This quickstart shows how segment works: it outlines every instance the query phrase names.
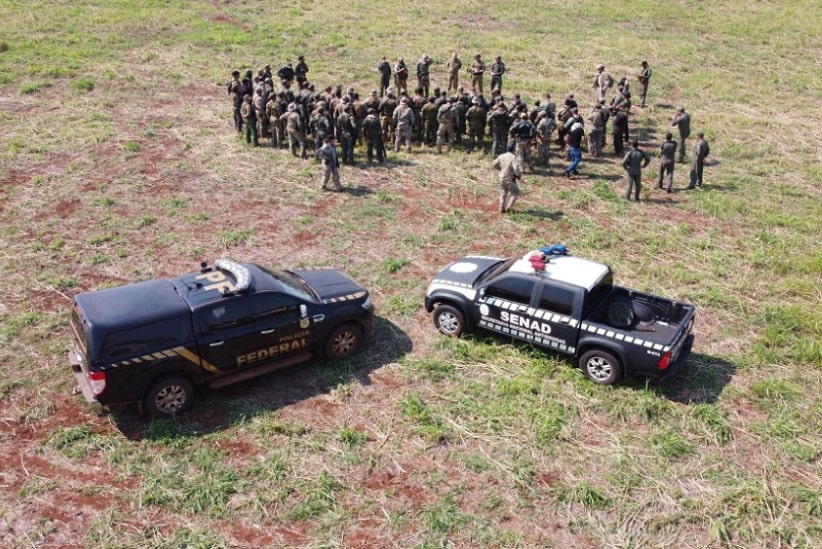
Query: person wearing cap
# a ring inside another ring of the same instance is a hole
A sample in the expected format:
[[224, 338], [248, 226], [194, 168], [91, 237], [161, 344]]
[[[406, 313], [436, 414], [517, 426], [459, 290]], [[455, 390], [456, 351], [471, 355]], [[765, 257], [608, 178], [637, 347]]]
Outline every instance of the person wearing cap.
[[462, 67], [462, 63], [458, 56], [456, 50], [449, 59], [446, 65], [446, 69], [449, 75], [447, 91], [457, 90], [459, 84], [459, 72]]
[[245, 129], [245, 136], [247, 143], [251, 144], [255, 147], [259, 146], [258, 138], [256, 112], [254, 106], [251, 95], [245, 95], [241, 109], [241, 115]]
[[394, 71], [396, 92], [401, 95], [407, 94], [407, 82], [409, 74], [409, 70], [404, 58], [400, 57], [394, 67]]
[[585, 132], [581, 116], [576, 115], [569, 120], [570, 125], [566, 132], [565, 138], [567, 146], [568, 156], [571, 162], [566, 169], [566, 177], [570, 178], [572, 175], [578, 175], [577, 169], [581, 163], [582, 157], [582, 151], [581, 146]]
[[624, 153], [624, 143], [629, 140], [629, 126], [628, 115], [624, 108], [625, 107], [619, 107], [613, 116], [612, 129], [614, 152], [620, 158]]
[[457, 121], [457, 113], [452, 99], [448, 98], [440, 107], [437, 114], [438, 127], [437, 134], [437, 152], [442, 154], [442, 145], [447, 142], [449, 153], [454, 144]]
[[416, 121], [415, 115], [410, 105], [407, 97], [403, 96], [400, 100], [398, 107], [393, 111], [393, 123], [396, 130], [395, 134], [396, 136], [394, 145], [395, 147], [395, 152], [399, 152], [404, 143], [407, 152], [411, 153], [411, 144], [413, 127]]
[[549, 168], [549, 161], [550, 151], [549, 147], [551, 136], [556, 125], [554, 118], [548, 114], [545, 110], [540, 110], [537, 116], [537, 138], [538, 161], [542, 167]]
[[690, 114], [686, 112], [684, 107], [678, 107], [672, 121], [672, 126], [677, 126], [679, 133], [679, 141], [678, 146], [679, 156], [678, 161], [682, 164], [685, 160], [685, 140], [690, 136]]
[[597, 67], [597, 74], [593, 86], [597, 91], [597, 100], [605, 99], [608, 88], [612, 87], [614, 83], [613, 79], [609, 73], [605, 69], [605, 65], [600, 63]]
[[383, 97], [390, 85], [390, 81], [392, 72], [391, 64], [387, 60], [385, 55], [382, 55], [379, 61], [376, 70], [380, 73], [379, 88], [379, 97]]
[[307, 73], [309, 72], [309, 68], [307, 64], [303, 55], [298, 56], [298, 61], [294, 68], [294, 74], [296, 79], [298, 83], [298, 86], [301, 90], [307, 80]]
[[660, 145], [660, 169], [658, 179], [658, 188], [663, 189], [663, 183], [666, 173], [668, 176], [667, 192], [672, 194], [672, 188], [675, 159], [677, 144], [673, 139], [672, 133], [668, 132], [665, 137], [665, 141]]
[[240, 81], [240, 72], [237, 70], [232, 70], [232, 78], [227, 87], [227, 92], [232, 103], [234, 125], [237, 132], [242, 132], [242, 128], [243, 120], [241, 114], [241, 110], [243, 102], [243, 87]]
[[518, 112], [520, 113], [511, 115], [516, 117], [509, 130], [510, 141], [515, 144], [515, 152], [523, 171], [527, 165], [529, 170], [532, 170], [531, 153], [531, 141], [535, 138], [537, 133], [535, 125], [531, 122], [526, 112]]
[[399, 104], [393, 93], [390, 89], [380, 102], [378, 109], [383, 129], [383, 142], [391, 143], [395, 135], [393, 123], [393, 114]]
[[289, 137], [290, 147], [291, 152], [294, 156], [298, 156], [297, 151], [297, 146], [301, 147], [299, 156], [304, 159], [307, 157], [305, 142], [305, 129], [304, 129], [301, 115], [298, 111], [297, 106], [293, 101], [287, 105], [286, 112], [279, 118], [285, 125], [287, 133]]
[[508, 142], [508, 129], [510, 128], [512, 120], [503, 102], [498, 102], [488, 115], [487, 120], [488, 125], [492, 133], [492, 155], [496, 156], [502, 154], [506, 150]]
[[646, 107], [646, 99], [648, 87], [652, 72], [646, 60], [641, 61], [641, 71], [637, 76], [640, 83], [640, 107]]
[[690, 175], [690, 183], [687, 189], [693, 189], [697, 186], [701, 187], [703, 182], [703, 171], [705, 159], [710, 155], [710, 147], [708, 143], [704, 138], [704, 133], [700, 131], [697, 134], [697, 139], [694, 146], [692, 163], [692, 167]]
[[490, 70], [491, 74], [491, 78], [490, 85], [492, 90], [502, 91], [503, 75], [506, 69], [505, 65], [500, 56], [497, 56], [494, 63], [492, 65]]
[[478, 145], [481, 150], [484, 148], [484, 130], [486, 122], [486, 111], [482, 106], [479, 97], [473, 97], [471, 106], [466, 113], [466, 117], [470, 144], [469, 152], [472, 152]]
[[641, 182], [641, 170], [648, 165], [650, 161], [650, 157], [643, 151], [639, 147], [638, 140], [634, 139], [632, 143], [632, 149], [623, 157], [622, 165], [627, 173], [627, 187], [625, 195], [625, 200], [630, 200], [631, 192], [633, 187], [636, 202], [640, 200]]
[[483, 93], [483, 75], [486, 68], [485, 64], [482, 60], [480, 54], [476, 54], [474, 60], [469, 69], [471, 76], [471, 82], [472, 88], [480, 93]]
[[365, 119], [363, 122], [363, 133], [366, 141], [367, 151], [367, 160], [370, 165], [373, 161], [375, 151], [379, 163], [385, 162], [385, 150], [384, 143], [382, 139], [382, 129], [379, 117], [375, 108], [369, 108]]
[[429, 97], [422, 107], [421, 112], [421, 120], [424, 145], [431, 146], [435, 145], [438, 126], [437, 116], [438, 114], [438, 108], [436, 103], [434, 97]]
[[522, 166], [519, 159], [514, 153], [515, 147], [515, 143], [511, 143], [506, 146], [505, 151], [496, 158], [491, 166], [499, 171], [500, 185], [499, 209], [500, 213], [504, 213], [512, 211], [520, 192], [517, 181], [522, 175]]
[[416, 69], [416, 74], [418, 81], [418, 87], [423, 90], [423, 94], [426, 98], [429, 94], [430, 82], [430, 67], [433, 61], [427, 54], [423, 54], [417, 64]]
[[257, 127], [257, 134], [259, 138], [270, 137], [269, 130], [268, 118], [265, 116], [267, 99], [268, 95], [265, 88], [263, 87], [257, 89], [252, 101], [255, 111], [255, 116]]
[[325, 143], [317, 150], [316, 155], [322, 160], [323, 172], [321, 189], [328, 190], [327, 185], [329, 181], [333, 182], [335, 192], [341, 192], [343, 191], [340, 181], [339, 170], [339, 160], [335, 144], [335, 138], [332, 134], [325, 137]]
[[344, 101], [342, 109], [337, 118], [337, 134], [339, 137], [343, 165], [354, 165], [354, 142], [357, 130], [356, 121], [353, 111], [353, 104], [349, 101]]
[[591, 128], [587, 135], [588, 139], [588, 150], [593, 158], [599, 158], [601, 151], [601, 146], [604, 135], [606, 122], [602, 110], [602, 103], [597, 103], [587, 118], [591, 124]]
[[279, 148], [284, 141], [284, 126], [279, 117], [283, 114], [282, 105], [278, 94], [271, 94], [266, 104], [265, 115], [269, 123], [269, 131], [271, 135], [271, 144], [273, 148]]

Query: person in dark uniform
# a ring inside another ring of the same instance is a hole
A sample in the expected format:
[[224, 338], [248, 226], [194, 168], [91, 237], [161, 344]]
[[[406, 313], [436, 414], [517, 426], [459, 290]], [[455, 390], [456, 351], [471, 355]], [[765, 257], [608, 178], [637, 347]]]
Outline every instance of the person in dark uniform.
[[387, 60], [385, 55], [382, 55], [378, 64], [377, 70], [380, 74], [379, 93], [379, 97], [383, 97], [390, 85], [390, 80], [392, 72], [391, 64]]
[[677, 144], [672, 138], [672, 133], [667, 133], [665, 141], [660, 145], [660, 168], [658, 180], [658, 188], [663, 189], [663, 182], [666, 172], [668, 176], [667, 192], [672, 193], [672, 186]]
[[298, 57], [298, 61], [294, 69], [295, 76], [298, 83], [298, 87], [302, 89], [304, 84], [307, 80], [307, 73], [309, 72], [309, 68], [305, 61], [305, 57], [301, 55]]
[[678, 162], [685, 162], [685, 141], [690, 134], [690, 115], [686, 113], [684, 107], [679, 107], [676, 111], [674, 118], [672, 120], [672, 126], [678, 127], [679, 135], [679, 144], [678, 142], [679, 157]]
[[710, 147], [708, 143], [704, 138], [704, 132], [698, 132], [696, 142], [694, 146], [690, 183], [688, 189], [692, 189], [696, 186], [702, 186], [703, 180], [703, 171], [705, 158], [707, 158], [710, 153]]
[[652, 72], [649, 66], [647, 61], [643, 60], [641, 64], [642, 70], [637, 76], [640, 83], [640, 107], [646, 107], [646, 99], [649, 83], [651, 76]]
[[640, 200], [641, 182], [641, 175], [642, 169], [648, 165], [650, 161], [650, 157], [643, 151], [639, 149], [638, 140], [634, 139], [632, 143], [632, 148], [624, 157], [622, 163], [623, 168], [627, 171], [627, 186], [625, 196], [625, 200], [630, 200], [632, 187], [634, 187], [634, 194], [636, 202]]
[[503, 79], [502, 78], [505, 72], [506, 68], [500, 56], [497, 56], [494, 62], [491, 67], [491, 83], [490, 81], [491, 90], [497, 90], [501, 92], [502, 90]]

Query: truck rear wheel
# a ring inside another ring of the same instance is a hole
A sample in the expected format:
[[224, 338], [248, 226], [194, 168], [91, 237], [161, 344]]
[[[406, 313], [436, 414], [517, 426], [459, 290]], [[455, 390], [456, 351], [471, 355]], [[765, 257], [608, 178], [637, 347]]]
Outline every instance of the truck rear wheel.
[[440, 305], [434, 310], [433, 317], [434, 323], [438, 330], [444, 334], [453, 337], [460, 336], [465, 330], [465, 322], [463, 313], [458, 309], [450, 305]]
[[594, 349], [583, 354], [580, 359], [579, 364], [584, 374], [592, 381], [597, 384], [604, 385], [610, 385], [615, 383], [622, 377], [622, 368], [617, 358], [610, 353], [599, 349]]
[[187, 379], [179, 376], [163, 377], [154, 383], [147, 392], [144, 401], [145, 410], [154, 418], [163, 418], [172, 417], [183, 413], [191, 407], [193, 398], [193, 387]]
[[344, 324], [334, 329], [328, 337], [325, 344], [324, 355], [329, 359], [336, 360], [346, 358], [356, 352], [362, 344], [363, 335], [361, 330], [357, 327], [351, 324]]

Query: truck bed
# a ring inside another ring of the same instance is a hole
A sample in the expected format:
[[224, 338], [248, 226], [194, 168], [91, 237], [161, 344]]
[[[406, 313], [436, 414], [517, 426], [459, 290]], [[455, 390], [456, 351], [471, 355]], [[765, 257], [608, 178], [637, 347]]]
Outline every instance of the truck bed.
[[593, 312], [587, 321], [600, 324], [628, 333], [662, 344], [670, 344], [678, 332], [681, 324], [693, 309], [691, 305], [621, 287], [615, 287]]

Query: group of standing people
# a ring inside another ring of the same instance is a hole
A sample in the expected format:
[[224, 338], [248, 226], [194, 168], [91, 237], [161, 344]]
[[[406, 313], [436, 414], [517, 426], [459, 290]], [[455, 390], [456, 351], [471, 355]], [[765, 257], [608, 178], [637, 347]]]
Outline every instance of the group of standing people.
[[[632, 101], [629, 77], [621, 77], [609, 102], [607, 95], [615, 83], [603, 64], [597, 66], [593, 86], [596, 91], [596, 103], [587, 118], [588, 128], [573, 94], [568, 94], [560, 110], [549, 93], [529, 107], [518, 93], [507, 99], [501, 94], [506, 67], [499, 55], [488, 67], [478, 53], [466, 70], [471, 78], [470, 92], [461, 83], [462, 60], [455, 51], [444, 64], [448, 75], [448, 88], [431, 90], [431, 65], [440, 64], [424, 53], [413, 67], [417, 84], [410, 93], [408, 82], [411, 69], [402, 57], [392, 64], [383, 55], [376, 65], [380, 85], [364, 98], [352, 87], [328, 86], [320, 93], [307, 78], [309, 69], [304, 57], [280, 67], [275, 76], [269, 64], [255, 74], [249, 69], [241, 80], [241, 72], [234, 70], [227, 90], [233, 103], [235, 129], [256, 147], [261, 138], [270, 138], [273, 148], [289, 147], [293, 155], [307, 158], [310, 151], [324, 162], [323, 189], [332, 181], [336, 190], [341, 190], [338, 170], [339, 164], [354, 164], [354, 150], [357, 143], [365, 145], [368, 162], [384, 162], [387, 157], [386, 142], [396, 150], [411, 151], [412, 142], [435, 147], [440, 154], [446, 145], [448, 151], [457, 143], [465, 143], [468, 151], [485, 150], [485, 135], [490, 135], [494, 167], [500, 170], [501, 183], [500, 212], [511, 211], [519, 193], [517, 182], [524, 170], [539, 165], [548, 167], [550, 145], [556, 142], [568, 162], [564, 169], [567, 178], [578, 174], [584, 145], [594, 159], [604, 155], [607, 122], [611, 119], [614, 152], [628, 173], [627, 199], [639, 196], [641, 171], [651, 159], [631, 140], [628, 122]], [[680, 107], [671, 122], [680, 131], [678, 144], [669, 133], [660, 148], [659, 188], [667, 175], [668, 192], [672, 192], [674, 156], [684, 163], [685, 141], [690, 136], [690, 114]], [[700, 132], [694, 151], [690, 189], [702, 184], [702, 166], [710, 148]], [[652, 71], [644, 59], [638, 72], [640, 108], [645, 106]], [[490, 72], [490, 98], [484, 95], [484, 73]], [[625, 142], [632, 142], [632, 148], [625, 154]]]

